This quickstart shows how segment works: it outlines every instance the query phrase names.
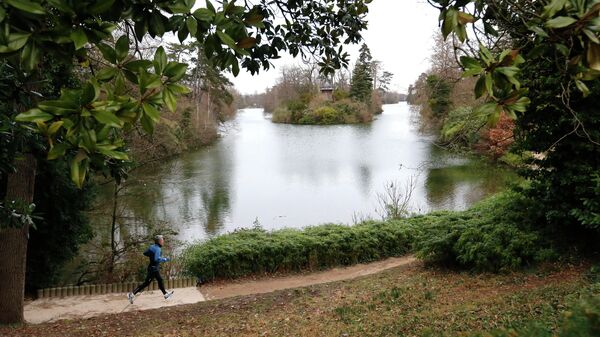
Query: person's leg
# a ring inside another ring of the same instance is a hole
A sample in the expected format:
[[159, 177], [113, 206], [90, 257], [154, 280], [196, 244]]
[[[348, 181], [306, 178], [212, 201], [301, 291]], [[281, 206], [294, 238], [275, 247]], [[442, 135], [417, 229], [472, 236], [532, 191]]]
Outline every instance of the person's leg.
[[166, 289], [165, 291], [163, 280], [161, 276], [159, 271], [158, 270], [154, 272], [154, 279], [155, 277], [158, 283], [159, 289], [162, 291], [163, 295], [166, 294]]
[[[151, 283], [153, 278], [154, 278], [153, 271], [149, 269], [146, 277], [145, 281], [136, 288], [133, 292], [134, 295], [140, 292]], [[162, 283], [162, 279], [159, 283], [160, 284]]]

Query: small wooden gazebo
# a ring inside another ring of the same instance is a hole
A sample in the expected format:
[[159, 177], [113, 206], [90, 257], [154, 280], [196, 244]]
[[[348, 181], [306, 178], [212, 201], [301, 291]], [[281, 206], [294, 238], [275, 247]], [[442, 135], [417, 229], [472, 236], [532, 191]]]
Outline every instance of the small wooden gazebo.
[[333, 91], [334, 89], [332, 84], [330, 80], [324, 79], [325, 80], [321, 80], [319, 85], [321, 94], [328, 100], [333, 100]]

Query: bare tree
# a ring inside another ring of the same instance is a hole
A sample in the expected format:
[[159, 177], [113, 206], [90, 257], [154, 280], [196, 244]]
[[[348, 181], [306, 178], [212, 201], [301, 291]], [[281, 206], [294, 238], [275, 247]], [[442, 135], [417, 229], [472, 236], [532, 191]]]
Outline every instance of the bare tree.
[[377, 193], [377, 197], [379, 206], [376, 212], [385, 220], [406, 218], [409, 214], [411, 197], [417, 185], [417, 175], [411, 175], [407, 182], [402, 185], [397, 181], [393, 181], [386, 183], [384, 191], [380, 193]]

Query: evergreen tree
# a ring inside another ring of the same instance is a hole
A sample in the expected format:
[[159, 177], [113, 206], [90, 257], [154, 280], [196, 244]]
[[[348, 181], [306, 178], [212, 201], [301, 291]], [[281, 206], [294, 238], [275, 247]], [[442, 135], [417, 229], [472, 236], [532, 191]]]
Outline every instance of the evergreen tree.
[[[525, 192], [537, 203], [530, 221], [540, 226], [557, 238], [556, 243], [580, 245], [587, 242], [595, 251], [600, 233], [600, 115], [598, 104], [600, 97], [600, 3], [596, 0], [566, 0], [542, 2], [531, 1], [451, 0], [432, 0], [439, 5], [442, 31], [445, 36], [453, 34], [462, 42], [471, 46], [487, 39], [495, 40], [493, 45], [507, 47], [504, 51], [479, 45], [476, 53], [459, 58], [467, 76], [478, 76], [475, 92], [477, 98], [483, 98], [487, 102], [473, 111], [480, 116], [485, 116], [494, 124], [503, 113], [516, 120], [515, 138], [518, 150], [538, 153], [529, 162], [529, 166], [521, 171], [530, 182]], [[468, 39], [467, 26], [476, 23], [483, 28], [473, 42]]]
[[360, 49], [360, 55], [353, 71], [353, 75], [351, 83], [350, 96], [356, 100], [369, 104], [372, 92], [373, 85], [372, 62], [372, 58], [371, 53], [367, 45], [363, 44]]

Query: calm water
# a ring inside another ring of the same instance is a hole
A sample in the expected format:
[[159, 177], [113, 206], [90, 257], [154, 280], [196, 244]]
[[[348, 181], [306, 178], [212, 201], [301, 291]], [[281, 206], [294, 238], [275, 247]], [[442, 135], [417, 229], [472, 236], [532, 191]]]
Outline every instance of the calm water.
[[251, 227], [256, 220], [264, 228], [299, 227], [331, 222], [352, 223], [354, 219], [367, 217], [380, 218], [377, 194], [384, 192], [385, 185], [393, 181], [403, 186], [413, 177], [417, 181], [410, 204], [412, 212], [423, 212], [441, 209], [463, 209], [488, 195], [502, 190], [514, 176], [509, 172], [463, 157], [447, 153], [432, 144], [432, 139], [419, 133], [414, 121], [416, 117], [405, 103], [384, 106], [384, 112], [369, 126], [297, 126], [272, 123], [261, 109], [240, 110], [236, 119], [228, 125], [226, 135], [215, 145], [168, 161], [158, 166], [136, 172], [122, 201], [125, 213], [148, 222], [165, 221], [179, 232], [179, 238], [185, 241], [203, 239], [244, 227]]

